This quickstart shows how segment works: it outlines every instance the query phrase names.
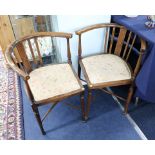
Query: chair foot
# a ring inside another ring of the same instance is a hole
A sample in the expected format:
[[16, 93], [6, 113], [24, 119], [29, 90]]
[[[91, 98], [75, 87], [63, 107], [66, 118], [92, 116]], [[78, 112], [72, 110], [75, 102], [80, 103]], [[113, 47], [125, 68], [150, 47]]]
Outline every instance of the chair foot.
[[88, 118], [86, 115], [84, 119], [85, 121], [86, 122], [87, 122], [89, 118]]
[[124, 110], [123, 113], [125, 115], [129, 114], [128, 113], [128, 112]]
[[82, 118], [82, 122], [86, 122], [85, 118]]
[[41, 131], [44, 136], [46, 133], [44, 130], [40, 116], [38, 108], [35, 104], [32, 104], [32, 108], [34, 113], [39, 126]]
[[44, 131], [42, 131], [42, 135], [46, 135], [46, 132]]
[[139, 97], [136, 97], [135, 102], [135, 106], [138, 106], [139, 101]]
[[81, 118], [83, 119], [81, 119], [83, 123], [86, 123], [87, 121], [88, 120], [84, 117]]
[[128, 106], [127, 104], [124, 110], [124, 111], [125, 116], [128, 112]]

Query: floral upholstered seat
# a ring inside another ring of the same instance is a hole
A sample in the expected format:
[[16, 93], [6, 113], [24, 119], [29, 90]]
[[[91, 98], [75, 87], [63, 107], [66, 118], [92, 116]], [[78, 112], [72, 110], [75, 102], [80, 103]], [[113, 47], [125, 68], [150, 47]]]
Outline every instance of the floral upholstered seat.
[[82, 61], [83, 64], [87, 75], [91, 84], [97, 84], [101, 83], [114, 81], [125, 80], [131, 79], [131, 72], [127, 64], [123, 59], [116, 55], [112, 54], [100, 54], [102, 55], [97, 55], [89, 57], [83, 58]]
[[75, 94], [75, 91], [79, 92], [83, 89], [78, 82], [74, 74], [70, 65], [68, 64], [58, 64], [54, 65], [51, 65], [39, 68], [34, 70], [29, 74], [30, 78], [28, 81], [29, 85], [33, 95], [36, 102], [41, 102], [45, 100], [46, 99], [51, 99], [55, 97], [59, 97], [60, 99], [60, 96], [65, 94], [74, 92]]

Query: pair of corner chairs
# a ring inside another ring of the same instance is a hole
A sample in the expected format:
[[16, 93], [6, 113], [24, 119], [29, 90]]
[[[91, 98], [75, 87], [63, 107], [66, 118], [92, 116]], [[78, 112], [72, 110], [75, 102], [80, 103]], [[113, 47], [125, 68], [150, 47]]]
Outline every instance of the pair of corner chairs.
[[[145, 51], [146, 47], [145, 41], [137, 36], [129, 30], [122, 26], [112, 23], [102, 23], [100, 24], [92, 25], [81, 29], [75, 32], [78, 36], [78, 76], [72, 66], [70, 46], [70, 38], [72, 38], [72, 34], [68, 33], [54, 32], [37, 32], [32, 35], [24, 37], [24, 38], [17, 40], [7, 47], [5, 54], [6, 59], [9, 66], [22, 77], [25, 82], [26, 90], [27, 94], [32, 102], [31, 106], [43, 135], [46, 133], [43, 127], [42, 123], [50, 111], [62, 100], [71, 96], [79, 94], [80, 98], [82, 115], [82, 120], [87, 120], [89, 115], [91, 99], [92, 95], [92, 90], [99, 89], [112, 95], [116, 95], [110, 91], [103, 89], [107, 87], [125, 85], [129, 85], [129, 90], [127, 100], [117, 95], [115, 96], [125, 101], [125, 113], [127, 113], [129, 104], [131, 100], [134, 90], [135, 85], [134, 82], [136, 76], [140, 69], [142, 57]], [[43, 62], [39, 44], [37, 39], [41, 37], [58, 37], [66, 39], [67, 48], [67, 52], [68, 62], [59, 64], [44, 65]], [[82, 35], [88, 32], [102, 27], [105, 31], [104, 42], [104, 49], [103, 54], [97, 54], [92, 56], [82, 57]], [[80, 80], [81, 78], [81, 71], [83, 72], [88, 88], [88, 92], [87, 103], [85, 107], [84, 100], [84, 88]], [[40, 106], [42, 106], [49, 103], [52, 103], [51, 108], [47, 112], [43, 118], [41, 119], [38, 108]], [[131, 67], [128, 62], [130, 56], [133, 50], [137, 53], [136, 63]], [[29, 60], [27, 53], [24, 46], [24, 42], [27, 42], [32, 56], [32, 60]], [[35, 53], [30, 40], [34, 41], [37, 53]], [[135, 47], [134, 45], [138, 37], [139, 40]]]

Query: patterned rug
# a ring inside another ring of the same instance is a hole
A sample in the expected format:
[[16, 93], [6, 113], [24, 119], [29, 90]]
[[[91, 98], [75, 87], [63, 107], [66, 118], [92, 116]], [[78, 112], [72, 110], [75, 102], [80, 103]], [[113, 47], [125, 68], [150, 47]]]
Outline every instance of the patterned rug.
[[21, 96], [20, 94], [19, 79], [16, 73], [11, 69], [9, 69], [6, 67], [4, 57], [3, 58], [2, 53], [0, 50], [0, 140], [10, 140], [14, 139], [15, 140], [19, 140], [24, 138], [23, 130], [22, 109], [22, 105], [20, 97]]

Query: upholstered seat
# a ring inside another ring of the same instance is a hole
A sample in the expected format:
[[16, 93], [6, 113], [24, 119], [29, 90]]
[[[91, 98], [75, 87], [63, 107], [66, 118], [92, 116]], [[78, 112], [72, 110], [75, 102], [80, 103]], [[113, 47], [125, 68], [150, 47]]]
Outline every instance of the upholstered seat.
[[82, 59], [82, 62], [84, 66], [85, 70], [91, 84], [97, 84], [107, 82], [131, 79], [131, 72], [126, 62], [121, 58], [116, 55], [112, 54], [100, 54], [102, 55], [98, 55], [87, 57]]
[[46, 99], [57, 97], [69, 93], [73, 93], [74, 95], [74, 91], [81, 91], [81, 89], [83, 89], [78, 82], [74, 74], [70, 65], [68, 64], [58, 64], [54, 65], [51, 65], [39, 68], [34, 70], [29, 74], [30, 78], [28, 81], [29, 85], [33, 95], [36, 102], [40, 102]]

